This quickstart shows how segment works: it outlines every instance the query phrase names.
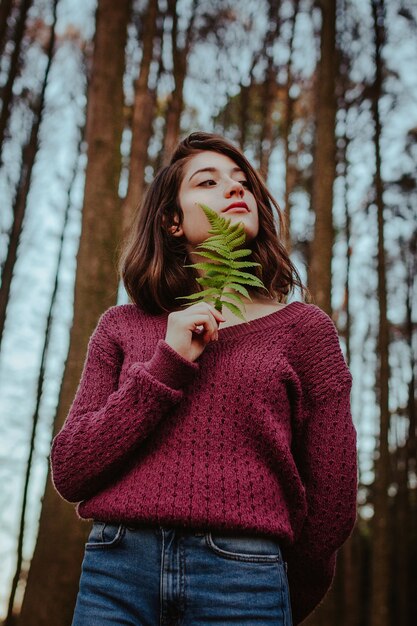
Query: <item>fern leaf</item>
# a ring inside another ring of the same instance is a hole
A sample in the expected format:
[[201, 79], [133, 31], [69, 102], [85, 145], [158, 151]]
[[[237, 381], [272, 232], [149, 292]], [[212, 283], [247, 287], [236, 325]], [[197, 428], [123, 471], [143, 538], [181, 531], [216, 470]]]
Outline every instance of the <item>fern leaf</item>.
[[235, 259], [240, 258], [247, 256], [249, 256], [252, 254], [252, 250], [250, 249], [242, 249], [231, 252], [230, 255], [231, 259]]
[[232, 268], [230, 271], [230, 275], [234, 277], [244, 278], [245, 279], [253, 281], [254, 280], [260, 282], [258, 278], [254, 275], [247, 272], [244, 272], [237, 269]]
[[[245, 309], [241, 295], [251, 300], [250, 295], [245, 286], [266, 288], [258, 277], [240, 269], [254, 267], [262, 265], [253, 261], [236, 261], [253, 253], [250, 249], [236, 249], [246, 241], [246, 235], [242, 221], [231, 225], [231, 220], [221, 216], [204, 204], [200, 204], [211, 226], [209, 232], [211, 236], [196, 247], [196, 252], [213, 262], [201, 262], [184, 266], [191, 267], [204, 272], [203, 276], [196, 278], [197, 282], [206, 288], [200, 292], [179, 298], [195, 302], [214, 302], [214, 305], [220, 312], [223, 304], [238, 317], [246, 320], [240, 308], [226, 299], [233, 300]], [[187, 302], [184, 306], [190, 306]], [[231, 294], [230, 290], [236, 292]]]
[[[200, 262], [202, 263], [198, 263], [186, 265], [183, 267], [193, 267], [197, 269], [201, 269], [206, 271], [207, 272], [208, 272], [213, 269], [213, 264], [208, 263], [204, 262]], [[219, 267], [221, 267], [220, 264]]]
[[259, 263], [251, 262], [239, 262], [233, 261], [231, 265], [232, 268], [240, 268], [260, 266], [260, 264]]
[[227, 292], [223, 294], [223, 298], [228, 298], [236, 301], [241, 304], [244, 309], [244, 304], [242, 299], [238, 294], [232, 293], [228, 291], [229, 292]]
[[207, 252], [199, 251], [199, 256], [203, 256], [202, 257], [211, 259], [215, 261], [222, 261], [222, 258], [212, 252], [206, 251]]
[[238, 317], [246, 321], [240, 309], [235, 305], [231, 303], [224, 300], [222, 300], [224, 306], [225, 306], [230, 310]]
[[227, 242], [230, 246], [231, 249], [233, 249], [240, 245], [244, 243], [246, 239], [246, 234], [244, 233], [242, 234], [238, 233], [234, 233], [227, 238]]
[[230, 258], [230, 250], [229, 250], [225, 247], [218, 245], [212, 245], [208, 244], [206, 245], [197, 247], [199, 253], [202, 250], [210, 250], [217, 253], [221, 256], [227, 260]]
[[187, 299], [194, 300], [200, 298], [204, 298], [208, 296], [211, 296], [218, 293], [218, 290], [214, 288], [208, 288], [210, 289], [203, 290], [199, 292], [194, 293], [190, 295], [181, 297], [183, 299]]
[[240, 293], [246, 297], [250, 300], [251, 300], [250, 294], [244, 286], [235, 282], [227, 284], [229, 288], [231, 288]]
[[231, 276], [231, 280], [232, 278], [233, 282], [237, 283], [254, 287], [263, 287], [265, 288], [261, 282], [260, 280], [255, 277], [252, 278], [254, 279], [243, 278], [238, 276], [232, 275]]

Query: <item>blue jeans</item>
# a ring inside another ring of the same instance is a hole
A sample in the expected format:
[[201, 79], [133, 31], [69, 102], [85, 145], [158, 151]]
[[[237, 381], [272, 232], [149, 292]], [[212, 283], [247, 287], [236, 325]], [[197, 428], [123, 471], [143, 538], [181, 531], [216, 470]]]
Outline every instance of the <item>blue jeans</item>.
[[95, 522], [86, 545], [79, 590], [72, 626], [220, 626], [232, 624], [239, 626], [292, 626], [288, 581], [278, 539], [223, 531], [200, 532], [156, 525], [131, 528], [124, 525]]

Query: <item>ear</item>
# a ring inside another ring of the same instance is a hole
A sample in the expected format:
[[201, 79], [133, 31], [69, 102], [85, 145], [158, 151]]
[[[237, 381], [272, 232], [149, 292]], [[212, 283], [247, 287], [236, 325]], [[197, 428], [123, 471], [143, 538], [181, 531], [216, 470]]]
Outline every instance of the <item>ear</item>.
[[172, 226], [170, 226], [169, 231], [172, 236], [178, 237], [183, 235], [184, 233], [182, 226], [176, 220]]

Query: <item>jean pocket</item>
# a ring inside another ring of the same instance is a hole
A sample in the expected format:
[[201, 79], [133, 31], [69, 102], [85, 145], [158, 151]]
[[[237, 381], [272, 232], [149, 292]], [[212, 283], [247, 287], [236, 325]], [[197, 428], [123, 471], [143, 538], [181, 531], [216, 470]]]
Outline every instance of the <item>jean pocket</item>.
[[278, 540], [271, 538], [253, 535], [229, 535], [216, 531], [206, 533], [206, 544], [213, 552], [222, 557], [234, 560], [250, 562], [262, 562], [266, 563], [277, 562], [282, 562], [282, 556]]
[[95, 549], [100, 548], [113, 547], [119, 544], [123, 537], [125, 532], [125, 528], [123, 524], [108, 523], [99, 521], [94, 522], [85, 547], [88, 549]]

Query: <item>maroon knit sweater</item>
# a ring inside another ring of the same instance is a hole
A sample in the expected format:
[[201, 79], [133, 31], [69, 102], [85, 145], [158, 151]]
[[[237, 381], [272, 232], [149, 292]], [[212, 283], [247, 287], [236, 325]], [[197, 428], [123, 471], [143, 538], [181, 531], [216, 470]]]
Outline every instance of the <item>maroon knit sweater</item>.
[[109, 521], [151, 523], [205, 530], [232, 529], [270, 535], [279, 538], [288, 570], [294, 624], [298, 624], [319, 604], [333, 581], [336, 552], [349, 535], [355, 522], [357, 486], [356, 435], [350, 412], [351, 375], [341, 351], [337, 331], [330, 317], [315, 305], [296, 301], [273, 313], [249, 322], [219, 329], [219, 341], [209, 343], [195, 363], [184, 359], [164, 341], [168, 313], [152, 316], [132, 304], [111, 307], [101, 317], [90, 341], [80, 384], [64, 426], [52, 443], [51, 462], [55, 487], [65, 499], [78, 503], [79, 516]]

